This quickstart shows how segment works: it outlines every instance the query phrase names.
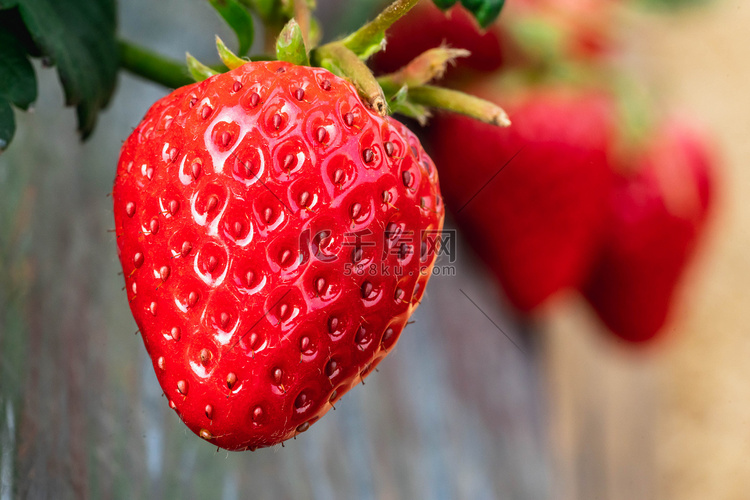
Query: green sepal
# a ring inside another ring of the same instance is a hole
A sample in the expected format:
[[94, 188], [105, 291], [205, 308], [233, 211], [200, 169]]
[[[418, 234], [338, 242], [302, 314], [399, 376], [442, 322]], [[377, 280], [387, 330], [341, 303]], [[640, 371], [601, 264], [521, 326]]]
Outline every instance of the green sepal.
[[441, 109], [465, 115], [493, 125], [505, 127], [510, 126], [510, 121], [506, 112], [494, 103], [456, 90], [428, 85], [408, 88], [408, 101], [414, 104], [425, 106], [429, 108]]
[[499, 15], [504, 5], [505, 0], [461, 0], [462, 5], [472, 14], [479, 23], [481, 27], [485, 28], [494, 22]]
[[245, 56], [249, 51], [253, 43], [254, 37], [254, 25], [252, 17], [249, 11], [236, 0], [208, 0], [209, 2], [235, 33], [237, 37], [239, 44], [238, 52], [239, 56]]
[[230, 50], [224, 43], [218, 35], [216, 37], [216, 45], [219, 56], [223, 63], [228, 69], [232, 70], [244, 65], [247, 61], [239, 57]]
[[411, 102], [408, 98], [408, 86], [403, 86], [388, 102], [389, 107], [392, 112], [415, 119], [420, 125], [425, 126], [431, 116], [429, 109], [425, 106]]
[[297, 65], [309, 66], [310, 62], [300, 27], [295, 19], [291, 19], [284, 27], [279, 35], [276, 45], [276, 53], [278, 61], [285, 61]]
[[330, 59], [323, 59], [318, 62], [318, 64], [321, 68], [325, 69], [333, 74], [338, 77], [346, 79], [348, 77], [343, 70], [334, 60]]
[[197, 83], [217, 74], [218, 72], [200, 62], [194, 57], [190, 53], [186, 53], [186, 57], [187, 67], [190, 74]]
[[365, 63], [352, 51], [341, 42], [332, 42], [315, 49], [311, 54], [311, 58], [314, 64], [329, 70], [333, 73], [348, 80], [354, 85], [363, 101], [373, 110], [383, 117], [387, 115], [387, 102], [381, 86]]

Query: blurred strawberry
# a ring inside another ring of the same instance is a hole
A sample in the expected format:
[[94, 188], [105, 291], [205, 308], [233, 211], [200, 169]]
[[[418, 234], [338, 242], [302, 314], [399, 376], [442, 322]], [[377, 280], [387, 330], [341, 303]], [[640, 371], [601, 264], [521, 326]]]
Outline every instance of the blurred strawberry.
[[467, 49], [473, 54], [467, 58], [458, 60], [455, 68], [450, 68], [446, 77], [450, 81], [463, 74], [466, 80], [471, 78], [464, 73], [489, 73], [504, 67], [546, 64], [569, 60], [588, 60], [607, 54], [614, 45], [614, 8], [619, 0], [517, 0], [509, 2], [499, 21], [494, 23], [486, 30], [482, 30], [469, 12], [459, 4], [443, 12], [429, 0], [422, 0], [415, 8], [386, 31], [387, 48], [372, 57], [371, 66], [376, 73], [389, 73], [397, 70], [426, 50], [445, 44], [451, 47]]
[[377, 73], [390, 73], [404, 66], [414, 58], [426, 50], [445, 44], [453, 48], [464, 48], [471, 52], [471, 56], [457, 61], [456, 67], [484, 72], [491, 72], [500, 68], [503, 61], [501, 46], [502, 35], [496, 24], [483, 31], [476, 21], [464, 7], [457, 5], [444, 12], [437, 8], [431, 0], [422, 0], [412, 11], [395, 23], [386, 33], [387, 48], [373, 56], [370, 64]]
[[634, 174], [620, 178], [613, 192], [608, 230], [598, 260], [583, 292], [604, 323], [619, 337], [632, 342], [642, 342], [653, 338], [665, 324], [677, 285], [702, 233], [713, 194], [715, 159], [703, 133], [677, 120], [672, 120], [665, 124], [644, 153]]
[[504, 15], [508, 29], [524, 51], [536, 56], [586, 60], [602, 56], [613, 49], [615, 42], [615, 8], [620, 0], [517, 0], [509, 3], [507, 11]]
[[614, 109], [611, 99], [601, 92], [570, 89], [559, 87], [527, 90], [512, 97], [487, 86], [470, 89], [471, 93], [492, 100], [504, 96], [500, 103], [508, 112], [513, 125], [505, 130], [456, 115], [438, 116], [434, 123], [434, 158], [440, 172], [446, 204], [471, 245], [497, 277], [511, 303], [521, 311], [531, 311], [556, 292], [567, 287], [577, 287], [585, 279], [605, 222], [608, 195], [613, 178], [607, 156], [614, 134]]

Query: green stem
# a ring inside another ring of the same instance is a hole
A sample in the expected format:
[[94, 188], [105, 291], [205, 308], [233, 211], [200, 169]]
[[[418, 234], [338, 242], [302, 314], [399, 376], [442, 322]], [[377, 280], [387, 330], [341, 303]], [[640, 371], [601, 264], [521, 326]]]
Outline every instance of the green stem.
[[449, 64], [453, 64], [456, 58], [469, 56], [470, 52], [464, 49], [455, 49], [442, 46], [425, 51], [396, 72], [379, 77], [378, 80], [387, 95], [394, 93], [404, 86], [411, 87], [417, 87], [428, 83], [433, 80], [442, 78]]
[[387, 107], [386, 100], [380, 85], [364, 62], [359, 57], [340, 42], [333, 42], [320, 47], [311, 53], [313, 63], [327, 69], [335, 74], [346, 78], [354, 84], [363, 100], [376, 112], [382, 116], [387, 115]]
[[344, 45], [355, 53], [369, 56], [372, 51], [373, 45], [380, 44], [384, 37], [384, 32], [394, 23], [403, 16], [417, 4], [419, 0], [396, 0], [385, 9], [373, 20], [343, 40]]
[[169, 88], [177, 88], [195, 82], [190, 76], [184, 63], [176, 61], [124, 40], [118, 42], [119, 47], [120, 67], [136, 75]]
[[472, 117], [493, 125], [504, 126], [510, 126], [510, 121], [505, 111], [498, 106], [488, 101], [457, 91], [440, 87], [426, 85], [408, 89], [408, 98], [410, 102], [428, 107], [448, 110]]

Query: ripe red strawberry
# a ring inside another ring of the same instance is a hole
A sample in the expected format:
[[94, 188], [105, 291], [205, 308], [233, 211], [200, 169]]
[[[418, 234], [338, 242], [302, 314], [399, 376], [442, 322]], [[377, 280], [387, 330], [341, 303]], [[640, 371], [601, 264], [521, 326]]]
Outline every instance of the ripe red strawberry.
[[653, 142], [644, 154], [635, 173], [620, 177], [613, 193], [608, 229], [598, 261], [584, 290], [585, 295], [605, 324], [619, 337], [632, 342], [642, 342], [654, 338], [667, 319], [675, 290], [704, 228], [712, 196], [715, 161], [703, 133], [675, 120], [667, 124], [654, 138]]
[[324, 70], [275, 62], [252, 63], [176, 91], [155, 103], [123, 146], [113, 193], [118, 246], [131, 307], [166, 398], [190, 429], [215, 445], [234, 450], [274, 445], [304, 431], [330, 409], [341, 396], [368, 375], [390, 351], [423, 294], [436, 257], [427, 232], [441, 230], [443, 214], [435, 167], [413, 134], [395, 120], [381, 118], [365, 107], [351, 84]]
[[[496, 128], [458, 116], [445, 115], [436, 120], [434, 130], [435, 153], [447, 206], [477, 253], [496, 275], [511, 303], [521, 311], [530, 311], [562, 288], [578, 286], [585, 277], [604, 221], [607, 196], [612, 177], [607, 158], [607, 151], [613, 138], [613, 108], [607, 96], [593, 92], [549, 88], [533, 90], [500, 103], [508, 112], [513, 125], [506, 129]], [[486, 87], [469, 91], [492, 100], [494, 89]]]
[[[495, 24], [485, 31], [481, 29], [470, 13], [459, 4], [444, 12], [437, 8], [431, 0], [423, 0], [415, 7], [386, 31], [386, 49], [373, 56], [371, 64], [377, 72], [388, 73], [398, 70], [424, 51], [439, 46], [444, 43], [453, 48], [462, 48], [471, 51], [471, 56], [456, 61], [456, 68], [469, 68], [476, 71], [491, 72], [500, 68], [503, 62], [502, 44], [503, 34]], [[448, 67], [448, 75], [454, 72], [454, 68]]]

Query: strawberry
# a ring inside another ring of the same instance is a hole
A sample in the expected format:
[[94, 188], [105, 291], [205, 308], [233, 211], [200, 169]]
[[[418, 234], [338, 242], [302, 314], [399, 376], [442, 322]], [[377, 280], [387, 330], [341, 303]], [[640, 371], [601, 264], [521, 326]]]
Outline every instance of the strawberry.
[[[554, 47], [545, 47], [544, 50], [554, 50], [566, 58], [589, 60], [605, 55], [616, 47], [615, 12], [620, 0], [518, 0], [509, 4], [505, 18], [513, 21], [517, 26], [508, 25], [521, 37], [533, 35], [527, 42], [554, 41]], [[537, 34], [528, 33], [527, 29], [540, 30]], [[525, 25], [519, 32], [518, 25]], [[526, 46], [533, 51], [540, 49]]]
[[[502, 44], [503, 34], [494, 24], [486, 31], [482, 30], [469, 12], [462, 5], [457, 5], [444, 12], [437, 8], [431, 0], [423, 0], [405, 16], [392, 25], [386, 32], [386, 49], [373, 56], [371, 63], [376, 72], [388, 73], [398, 70], [424, 51], [445, 44], [453, 48], [462, 48], [471, 51], [471, 56], [456, 61], [457, 68], [470, 69], [482, 72], [491, 72], [500, 68], [503, 62]], [[448, 68], [448, 75], [455, 73], [452, 68]]]
[[605, 324], [619, 337], [632, 342], [642, 342], [653, 339], [666, 322], [676, 288], [704, 229], [713, 194], [715, 160], [703, 133], [675, 119], [662, 127], [642, 156], [634, 173], [621, 175], [612, 196], [608, 228], [598, 259], [583, 293]]
[[[508, 129], [495, 128], [460, 116], [444, 115], [435, 120], [433, 135], [434, 148], [447, 206], [477, 253], [495, 274], [512, 304], [521, 311], [530, 312], [556, 292], [566, 287], [575, 287], [584, 279], [604, 222], [607, 194], [613, 180], [606, 153], [613, 138], [613, 109], [609, 98], [600, 93], [550, 87], [528, 90], [501, 102], [509, 114], [512, 124]], [[497, 90], [484, 86], [469, 91], [492, 100]]]
[[443, 211], [435, 167], [411, 132], [394, 120], [382, 118], [364, 106], [352, 84], [322, 69], [275, 62], [256, 62], [179, 89], [154, 104], [123, 145], [113, 192], [118, 247], [131, 308], [168, 403], [193, 432], [215, 445], [232, 450], [271, 446], [304, 431], [376, 367], [393, 347], [424, 292], [436, 256], [429, 232], [442, 229]]

